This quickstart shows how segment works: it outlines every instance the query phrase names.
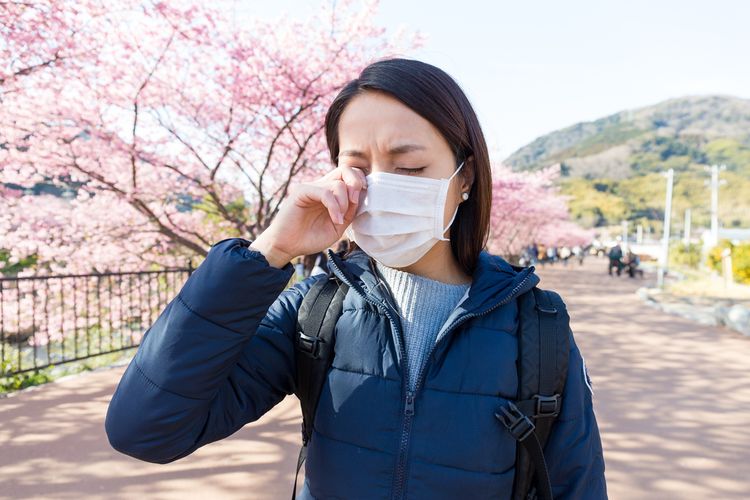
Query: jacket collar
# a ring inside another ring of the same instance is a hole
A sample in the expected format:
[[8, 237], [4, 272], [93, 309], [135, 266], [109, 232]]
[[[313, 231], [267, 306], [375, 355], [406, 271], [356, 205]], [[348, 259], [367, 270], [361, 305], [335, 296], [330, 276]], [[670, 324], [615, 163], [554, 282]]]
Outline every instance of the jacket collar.
[[[454, 313], [458, 315], [470, 312], [480, 314], [532, 288], [541, 280], [534, 272], [534, 266], [523, 268], [511, 265], [501, 257], [481, 251], [477, 267], [472, 276], [472, 282], [467, 296]], [[375, 272], [374, 260], [359, 248], [353, 252], [345, 259], [329, 250], [328, 255], [328, 264], [330, 271], [340, 279], [356, 289], [360, 294], [384, 305], [388, 302], [389, 292]]]

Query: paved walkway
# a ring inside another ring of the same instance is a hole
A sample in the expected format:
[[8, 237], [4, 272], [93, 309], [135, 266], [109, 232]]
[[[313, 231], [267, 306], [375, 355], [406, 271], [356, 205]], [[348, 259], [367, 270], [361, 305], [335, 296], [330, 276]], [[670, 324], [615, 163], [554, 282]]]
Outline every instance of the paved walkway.
[[750, 339], [723, 327], [703, 326], [643, 305], [633, 292], [644, 283], [637, 279], [606, 275], [606, 261], [593, 259], [584, 266], [585, 276], [578, 267], [555, 267], [542, 270], [542, 286], [552, 287], [562, 293], [568, 305], [573, 329], [587, 363], [595, 394], [595, 409], [603, 439], [608, 486], [611, 499], [750, 499]]
[[[626, 278], [609, 278], [603, 260], [592, 260], [584, 265], [541, 269], [542, 286], [559, 290], [568, 304], [576, 337], [587, 362], [596, 393], [595, 408], [603, 435], [609, 490], [611, 499], [750, 499], [750, 340], [725, 329], [698, 325], [642, 306], [633, 292], [640, 283]], [[258, 499], [289, 498], [299, 441], [299, 417], [295, 397], [288, 398], [260, 421], [247, 426], [232, 437], [210, 445], [171, 465], [154, 465], [134, 460], [110, 450], [102, 427], [108, 401], [123, 370], [118, 368], [77, 376], [0, 400], [0, 498], [109, 499]]]

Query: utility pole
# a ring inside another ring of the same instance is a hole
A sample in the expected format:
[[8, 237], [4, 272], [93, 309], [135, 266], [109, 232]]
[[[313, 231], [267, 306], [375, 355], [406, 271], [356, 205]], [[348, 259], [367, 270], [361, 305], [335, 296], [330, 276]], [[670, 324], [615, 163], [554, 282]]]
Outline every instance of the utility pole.
[[623, 220], [621, 223], [622, 231], [622, 235], [623, 249], [625, 252], [629, 248], [628, 235], [629, 231], [628, 230], [628, 226], [629, 224], [627, 220]]
[[668, 264], [669, 246], [670, 228], [672, 205], [673, 186], [674, 176], [674, 170], [670, 168], [666, 174], [667, 178], [666, 203], [665, 209], [663, 235], [661, 254], [657, 277], [657, 284], [659, 288], [663, 287], [664, 281], [664, 277]]
[[636, 228], [636, 243], [640, 245], [641, 244], [643, 243], [643, 226], [639, 223]]
[[710, 169], [711, 173], [711, 178], [710, 182], [711, 190], [711, 220], [710, 239], [708, 247], [710, 248], [717, 245], [719, 240], [719, 223], [718, 204], [720, 180], [719, 179], [719, 172], [726, 169], [726, 165], [712, 165]]
[[689, 208], [685, 210], [684, 222], [683, 239], [684, 246], [688, 246], [690, 244], [691, 236], [691, 209]]
[[716, 245], [718, 242], [718, 196], [719, 174], [719, 169], [718, 165], [712, 165], [711, 170], [711, 233], [712, 245]]

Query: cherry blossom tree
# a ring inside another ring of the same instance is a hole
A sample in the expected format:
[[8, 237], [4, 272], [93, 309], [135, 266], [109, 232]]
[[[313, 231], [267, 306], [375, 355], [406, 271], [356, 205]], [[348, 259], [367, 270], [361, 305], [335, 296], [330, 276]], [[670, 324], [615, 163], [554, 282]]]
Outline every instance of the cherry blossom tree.
[[560, 194], [555, 182], [560, 176], [560, 165], [554, 165], [535, 172], [515, 172], [501, 165], [493, 168], [493, 201], [489, 247], [491, 251], [509, 257], [518, 256], [524, 247], [534, 243], [549, 245], [584, 245], [591, 241], [593, 234], [588, 230], [581, 228], [570, 220], [566, 197]]
[[[32, 254], [51, 272], [83, 272], [122, 268], [184, 266], [189, 257], [205, 255], [213, 241], [230, 236], [253, 237], [269, 225], [293, 180], [316, 176], [330, 168], [322, 132], [325, 110], [340, 87], [376, 58], [404, 54], [422, 42], [420, 36], [401, 32], [390, 35], [372, 22], [377, 3], [338, 2], [325, 4], [310, 19], [253, 19], [238, 24], [228, 13], [196, 0], [169, 1], [128, 0], [117, 2], [32, 0], [0, 3], [2, 10], [0, 151], [2, 198], [0, 209], [0, 248], [9, 249], [16, 260]], [[63, 195], [28, 193], [39, 184], [57, 188]]]
[[62, 63], [79, 58], [94, 47], [85, 27], [91, 20], [100, 16], [106, 11], [103, 4], [89, 0], [83, 0], [74, 2], [67, 0], [53, 2], [36, 0], [0, 0], [0, 87], [3, 93], [8, 93], [15, 89], [14, 85], [27, 76], [40, 71], [54, 67], [59, 67]]

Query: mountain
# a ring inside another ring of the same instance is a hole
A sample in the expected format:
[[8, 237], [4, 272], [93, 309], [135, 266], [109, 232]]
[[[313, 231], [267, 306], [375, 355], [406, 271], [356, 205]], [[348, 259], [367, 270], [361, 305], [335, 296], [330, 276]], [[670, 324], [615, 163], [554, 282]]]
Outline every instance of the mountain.
[[681, 228], [680, 219], [685, 208], [692, 208], [693, 225], [707, 225], [709, 221], [710, 192], [704, 181], [710, 177], [705, 168], [712, 164], [724, 164], [727, 168], [720, 173], [724, 182], [720, 188], [720, 223], [726, 227], [750, 227], [750, 100], [727, 96], [691, 96], [669, 100], [650, 106], [621, 112], [590, 122], [582, 122], [540, 137], [510, 155], [503, 163], [515, 170], [534, 170], [560, 162], [562, 172], [561, 185], [563, 191], [572, 197], [570, 204], [573, 216], [585, 226], [599, 226], [617, 224], [624, 220], [644, 225], [647, 230], [660, 231], [664, 207], [665, 181], [661, 174], [670, 168], [675, 169], [674, 212], [677, 231]]

